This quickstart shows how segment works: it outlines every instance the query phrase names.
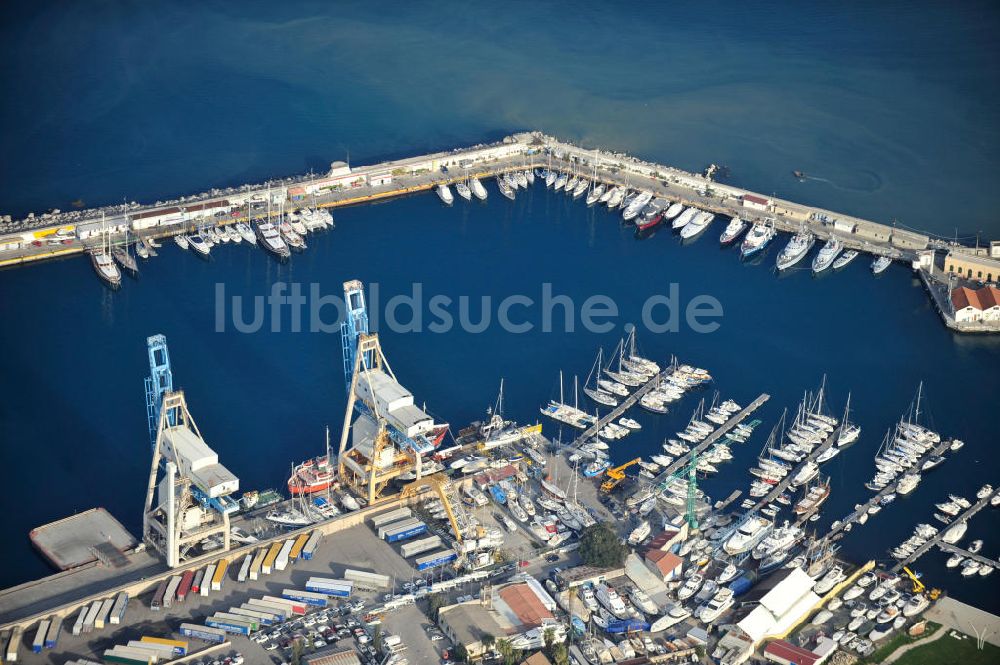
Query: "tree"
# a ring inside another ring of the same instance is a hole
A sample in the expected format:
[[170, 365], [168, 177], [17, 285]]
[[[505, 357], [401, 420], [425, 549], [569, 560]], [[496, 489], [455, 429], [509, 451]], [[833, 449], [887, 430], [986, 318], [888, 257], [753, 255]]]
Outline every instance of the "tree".
[[622, 566], [628, 551], [627, 547], [612, 527], [604, 522], [599, 522], [584, 529], [581, 535], [579, 551], [581, 558], [586, 565], [602, 568], [612, 568]]
[[445, 600], [440, 593], [435, 593], [427, 596], [428, 608], [428, 615], [435, 621], [437, 621], [440, 608], [445, 605]]
[[456, 662], [468, 662], [468, 654], [466, 648], [461, 644], [457, 644], [452, 651], [452, 656]]
[[506, 639], [502, 639], [496, 641], [496, 649], [501, 658], [503, 665], [514, 665], [520, 661], [521, 651], [514, 648], [510, 641]]
[[480, 640], [483, 646], [486, 650], [490, 650], [495, 645], [496, 641], [495, 636], [489, 633], [485, 633]]
[[547, 655], [551, 655], [555, 639], [555, 630], [550, 627], [545, 630], [543, 634], [544, 646], [544, 650]]
[[547, 654], [555, 665], [569, 665], [569, 653], [567, 645], [563, 643], [558, 643], [553, 645], [551, 653]]

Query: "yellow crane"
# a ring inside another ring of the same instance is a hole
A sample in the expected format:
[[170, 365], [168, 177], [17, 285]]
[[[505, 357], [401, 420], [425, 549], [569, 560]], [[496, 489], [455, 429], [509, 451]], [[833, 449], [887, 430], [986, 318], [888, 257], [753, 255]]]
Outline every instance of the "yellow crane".
[[457, 542], [463, 543], [462, 534], [456, 519], [450, 502], [444, 487], [451, 481], [443, 474], [434, 474], [412, 482], [403, 487], [400, 493], [400, 499], [406, 499], [418, 495], [426, 488], [432, 489], [438, 496], [445, 510]]
[[926, 594], [930, 600], [935, 600], [940, 596], [941, 592], [938, 588], [927, 590], [926, 585], [920, 581], [919, 576], [908, 567], [904, 566], [903, 570], [912, 583], [912, 592], [915, 593], [926, 593]]
[[605, 479], [601, 485], [601, 491], [608, 493], [615, 489], [618, 485], [626, 476], [625, 471], [630, 467], [639, 463], [642, 458], [636, 458], [617, 467], [607, 469], [605, 472]]

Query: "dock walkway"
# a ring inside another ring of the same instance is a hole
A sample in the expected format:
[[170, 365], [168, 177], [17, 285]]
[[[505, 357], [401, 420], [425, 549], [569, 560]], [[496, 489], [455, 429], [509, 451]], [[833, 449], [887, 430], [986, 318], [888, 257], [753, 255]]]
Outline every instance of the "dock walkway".
[[672, 374], [672, 370], [668, 368], [658, 373], [632, 393], [617, 406], [600, 419], [593, 425], [582, 432], [570, 445], [575, 448], [593, 439], [602, 428], [622, 415], [639, 401], [642, 397]]
[[[792, 478], [809, 462], [814, 462], [819, 456], [833, 445], [839, 437], [842, 425], [835, 428], [833, 432], [818, 446], [812, 451], [778, 483], [774, 487], [768, 494], [761, 498], [749, 511], [753, 512], [759, 510], [779, 497], [791, 484]], [[820, 507], [818, 506], [811, 511], [800, 516], [799, 523], [804, 522]]]
[[[862, 504], [851, 513], [835, 528], [831, 528], [822, 539], [830, 541], [837, 539], [836, 537], [842, 533], [845, 527], [849, 524], [853, 524], [862, 514], [867, 512], [871, 506], [880, 501], [884, 496], [895, 493], [897, 482], [892, 482], [888, 486], [872, 496], [868, 501]], [[949, 449], [953, 441], [949, 439], [943, 441], [926, 455], [929, 456], [937, 456], [941, 455]]]
[[689, 452], [679, 457], [658, 475], [653, 482], [657, 484], [663, 483], [671, 476], [686, 466], [692, 455], [699, 455], [734, 428], [762, 405], [771, 398], [768, 393], [763, 393], [752, 402], [716, 429], [707, 437]]
[[[940, 529], [937, 534], [922, 545], [909, 557], [897, 563], [890, 571], [897, 574], [904, 566], [908, 566], [917, 560], [928, 551], [935, 546], [948, 546], [948, 543], [943, 543], [941, 539], [953, 524], [969, 519], [990, 503], [991, 500], [1000, 490], [997, 490], [984, 498], [979, 500], [959, 515], [948, 525]], [[983, 557], [984, 561], [989, 561], [991, 566], [995, 563]], [[971, 556], [978, 556], [970, 553], [965, 553]], [[959, 551], [962, 548], [954, 548]]]
[[965, 549], [942, 541], [937, 544], [942, 551], [952, 554], [958, 554], [968, 559], [974, 560], [982, 566], [999, 567], [997, 561], [978, 553], [973, 553]]

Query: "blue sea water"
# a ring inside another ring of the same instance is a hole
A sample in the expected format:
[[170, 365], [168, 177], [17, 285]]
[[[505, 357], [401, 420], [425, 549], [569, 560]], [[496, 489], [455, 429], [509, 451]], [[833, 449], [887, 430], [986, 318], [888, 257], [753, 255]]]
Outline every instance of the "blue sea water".
[[[3, 5], [0, 44], [6, 94], [0, 102], [0, 208], [12, 212], [129, 200], [143, 201], [307, 170], [347, 156], [355, 163], [476, 142], [528, 127], [692, 169], [713, 161], [729, 165], [735, 183], [809, 203], [944, 233], [999, 235], [990, 182], [997, 156], [996, 11], [991, 4], [888, 3], [810, 6], [799, 3], [714, 4], [509, 3], [503, 7], [432, 3], [208, 3], [182, 9], [125, 4]], [[508, 202], [491, 187], [489, 202], [445, 208], [429, 194], [336, 212], [337, 229], [310, 239], [310, 250], [282, 266], [246, 246], [218, 248], [207, 263], [170, 245], [116, 294], [102, 288], [84, 258], [53, 262], [0, 273], [0, 297], [6, 316], [0, 334], [0, 467], [6, 471], [2, 507], [10, 564], [0, 571], [0, 587], [47, 573], [25, 536], [32, 527], [101, 504], [138, 534], [149, 463], [143, 390], [146, 335], [167, 334], [176, 375], [202, 431], [246, 488], [281, 486], [291, 463], [321, 451], [325, 424], [338, 436], [344, 412], [339, 335], [290, 331], [216, 332], [216, 285], [231, 295], [264, 296], [276, 281], [316, 284], [324, 294], [337, 294], [346, 278], [378, 284], [382, 303], [421, 282], [425, 294], [500, 298], [521, 293], [540, 300], [543, 283], [579, 302], [594, 294], [609, 295], [621, 311], [614, 331], [509, 334], [502, 331], [403, 334], [383, 329], [383, 342], [395, 373], [437, 417], [459, 426], [482, 415], [505, 376], [508, 415], [527, 423], [558, 390], [558, 370], [585, 377], [599, 344], [609, 351], [649, 297], [678, 285], [682, 304], [703, 293], [717, 298], [725, 311], [717, 332], [638, 333], [643, 352], [662, 361], [670, 353], [712, 371], [721, 394], [744, 403], [768, 391], [761, 430], [705, 488], [718, 499], [751, 480], [745, 471], [776, 419], [827, 374], [832, 409], [839, 413], [849, 390], [863, 440], [827, 465], [835, 486], [820, 527], [848, 512], [864, 495], [876, 446], [924, 380], [926, 416], [942, 433], [967, 440], [965, 449], [843, 543], [848, 556], [882, 558], [951, 491], [972, 494], [983, 482], [999, 483], [993, 449], [1000, 366], [999, 340], [952, 335], [941, 326], [918, 282], [900, 265], [875, 280], [863, 261], [816, 280], [803, 270], [778, 278], [771, 268], [776, 247], [756, 266], [717, 246], [720, 221], [694, 245], [682, 247], [666, 232], [639, 242], [612, 215], [537, 189]], [[689, 397], [664, 418], [638, 412], [644, 430], [615, 445], [616, 460], [656, 452], [662, 439], [683, 425], [697, 401]], [[996, 577], [968, 582], [931, 553], [917, 565], [931, 583], [997, 611]], [[995, 513], [975, 518], [968, 538], [984, 538], [987, 555], [1000, 555]], [[798, 183], [790, 170], [801, 169], [818, 179]]]

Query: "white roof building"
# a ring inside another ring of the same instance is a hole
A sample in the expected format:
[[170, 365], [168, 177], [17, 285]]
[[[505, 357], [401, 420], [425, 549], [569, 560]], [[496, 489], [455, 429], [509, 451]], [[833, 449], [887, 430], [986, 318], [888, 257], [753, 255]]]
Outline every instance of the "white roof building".
[[[766, 637], [781, 635], [791, 628], [802, 618], [820, 601], [820, 597], [812, 591], [815, 581], [799, 568], [793, 568], [782, 576], [760, 596], [757, 606], [743, 619], [738, 623], [738, 627], [742, 630], [757, 644]], [[781, 571], [774, 576], [781, 576]]]

